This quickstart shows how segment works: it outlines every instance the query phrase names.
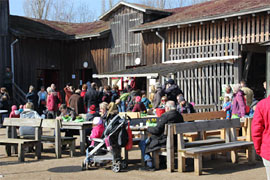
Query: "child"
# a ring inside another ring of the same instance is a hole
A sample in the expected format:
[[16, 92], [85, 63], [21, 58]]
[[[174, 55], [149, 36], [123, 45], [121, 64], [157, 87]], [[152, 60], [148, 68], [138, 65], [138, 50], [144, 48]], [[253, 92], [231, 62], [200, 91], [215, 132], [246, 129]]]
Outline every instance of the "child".
[[[101, 117], [94, 117], [93, 122], [93, 126], [91, 134], [89, 140], [91, 141], [92, 138], [101, 138], [104, 131], [105, 130], [102, 119]], [[92, 148], [94, 145], [94, 141], [92, 141], [91, 144]]]
[[226, 119], [230, 119], [231, 117], [231, 104], [232, 104], [230, 100], [230, 97], [229, 96], [225, 96], [224, 101], [223, 107], [222, 107], [225, 112], [226, 110]]
[[22, 113], [24, 109], [22, 104], [21, 106], [20, 104], [19, 109], [19, 113]]
[[146, 109], [150, 109], [149, 105], [151, 104], [150, 100], [146, 97], [146, 92], [145, 91], [141, 91], [142, 97], [141, 102], [145, 105]]
[[15, 105], [13, 105], [11, 109], [11, 114], [10, 112], [9, 118], [20, 118], [20, 114], [18, 110], [17, 111], [17, 106]]

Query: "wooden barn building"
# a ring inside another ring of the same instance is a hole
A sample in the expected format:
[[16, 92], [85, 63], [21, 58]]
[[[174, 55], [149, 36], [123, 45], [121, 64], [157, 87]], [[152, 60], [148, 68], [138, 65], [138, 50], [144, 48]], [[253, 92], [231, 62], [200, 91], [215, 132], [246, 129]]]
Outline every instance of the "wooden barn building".
[[257, 99], [261, 99], [263, 95], [262, 83], [270, 76], [266, 68], [270, 63], [269, 35], [270, 23], [270, 0], [214, 0], [196, 5], [172, 9], [159, 9], [138, 4], [120, 2], [107, 12], [101, 16], [99, 21], [78, 24], [39, 20], [9, 15], [8, 0], [0, 0], [0, 67], [1, 71], [7, 66], [11, 66], [14, 61], [14, 79], [16, 88], [26, 92], [30, 83], [37, 87], [54, 83], [62, 90], [68, 81], [75, 85], [79, 85], [89, 80], [105, 84], [112, 84], [127, 77], [136, 77], [137, 87], [144, 90], [157, 81], [164, 81], [168, 78], [173, 78], [184, 92], [185, 98], [198, 104], [214, 104], [218, 108], [220, 104], [221, 88], [223, 84], [235, 84], [244, 79], [254, 91]]

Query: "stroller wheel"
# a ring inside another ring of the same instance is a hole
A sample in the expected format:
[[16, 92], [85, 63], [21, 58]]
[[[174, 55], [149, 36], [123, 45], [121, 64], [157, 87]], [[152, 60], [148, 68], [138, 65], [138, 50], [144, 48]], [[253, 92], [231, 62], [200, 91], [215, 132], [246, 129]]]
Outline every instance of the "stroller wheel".
[[128, 166], [128, 164], [126, 160], [125, 160], [121, 162], [121, 167], [122, 169], [126, 169]]
[[121, 169], [121, 163], [122, 162], [118, 161], [113, 163], [111, 168], [113, 172], [118, 173]]
[[87, 166], [83, 161], [82, 165], [81, 170], [84, 171], [86, 170], [86, 166]]

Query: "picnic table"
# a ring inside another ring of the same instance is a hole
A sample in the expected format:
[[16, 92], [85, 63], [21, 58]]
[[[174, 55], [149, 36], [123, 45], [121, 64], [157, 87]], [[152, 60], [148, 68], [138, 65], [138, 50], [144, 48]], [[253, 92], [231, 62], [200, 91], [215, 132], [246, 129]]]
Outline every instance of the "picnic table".
[[3, 114], [7, 114], [8, 112], [8, 110], [0, 110], [0, 128], [1, 128], [3, 124], [3, 120], [2, 116]]
[[81, 154], [85, 154], [85, 150], [86, 136], [86, 129], [88, 129], [92, 127], [92, 121], [78, 122], [67, 122], [63, 121], [62, 124], [62, 129], [79, 130], [80, 136], [80, 150]]

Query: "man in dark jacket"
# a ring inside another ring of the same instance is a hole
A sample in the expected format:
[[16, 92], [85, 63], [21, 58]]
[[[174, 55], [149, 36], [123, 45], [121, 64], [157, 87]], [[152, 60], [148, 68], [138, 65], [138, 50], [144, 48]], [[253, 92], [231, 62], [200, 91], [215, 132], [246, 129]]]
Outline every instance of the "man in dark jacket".
[[156, 86], [156, 92], [154, 96], [153, 103], [153, 109], [159, 108], [157, 107], [160, 105], [162, 96], [164, 96], [164, 92], [161, 85], [159, 84], [161, 83], [156, 83], [155, 88]]
[[182, 94], [183, 94], [182, 89], [181, 91], [177, 84], [176, 85], [173, 79], [169, 79], [164, 91], [167, 96], [168, 100], [171, 100], [175, 102], [176, 104], [177, 102], [177, 95]]
[[96, 83], [92, 83], [91, 86], [91, 88], [88, 88], [88, 89], [84, 97], [84, 104], [88, 105], [87, 106], [87, 111], [91, 105], [95, 105], [97, 108], [99, 104], [99, 94], [96, 90], [97, 86]]
[[71, 109], [72, 107], [75, 111], [77, 115], [78, 114], [84, 113], [84, 106], [83, 99], [80, 95], [81, 92], [78, 88], [75, 92], [75, 94], [71, 95], [70, 99], [69, 97], [69, 103]]
[[176, 107], [174, 101], [168, 101], [165, 106], [165, 111], [167, 112], [163, 114], [157, 122], [157, 125], [154, 127], [148, 127], [147, 131], [152, 134], [149, 138], [145, 140], [140, 142], [140, 148], [141, 148], [144, 159], [146, 162], [147, 166], [145, 170], [154, 170], [152, 166], [152, 161], [151, 157], [149, 153], [159, 149], [166, 146], [166, 135], [164, 135], [164, 131], [165, 127], [166, 124], [179, 123], [185, 122], [184, 121], [182, 116], [177, 110], [176, 112]]
[[38, 97], [36, 93], [35, 92], [34, 86], [30, 85], [29, 90], [29, 91], [26, 95], [27, 102], [29, 102], [33, 103], [34, 107], [34, 110], [37, 110], [38, 108]]

